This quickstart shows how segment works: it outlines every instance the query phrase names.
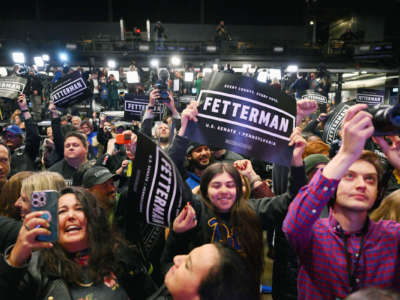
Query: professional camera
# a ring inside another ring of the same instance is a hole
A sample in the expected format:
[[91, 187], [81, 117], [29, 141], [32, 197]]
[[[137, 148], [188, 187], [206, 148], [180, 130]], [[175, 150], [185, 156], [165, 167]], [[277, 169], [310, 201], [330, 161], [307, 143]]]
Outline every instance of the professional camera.
[[365, 110], [372, 114], [373, 118], [372, 120], [375, 129], [374, 136], [381, 136], [400, 135], [400, 104], [393, 105], [395, 106], [389, 105], [376, 105], [368, 108]]
[[154, 88], [158, 89], [160, 93], [160, 97], [158, 99], [159, 102], [164, 103], [168, 103], [170, 102], [168, 90], [168, 80], [170, 76], [169, 71], [165, 69], [161, 69], [158, 75], [159, 80], [155, 83]]

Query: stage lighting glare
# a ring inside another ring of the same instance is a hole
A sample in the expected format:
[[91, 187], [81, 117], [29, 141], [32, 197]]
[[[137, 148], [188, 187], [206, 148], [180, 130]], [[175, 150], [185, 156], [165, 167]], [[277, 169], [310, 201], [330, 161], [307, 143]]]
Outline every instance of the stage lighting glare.
[[218, 71], [218, 64], [213, 64], [213, 71]]
[[187, 82], [193, 82], [194, 76], [193, 72], [185, 72], [184, 75], [184, 81]]
[[36, 57], [34, 57], [34, 62], [36, 66], [40, 68], [43, 67], [44, 67], [44, 62], [42, 57], [38, 56]]
[[157, 59], [153, 59], [150, 61], [150, 65], [155, 68], [158, 68], [159, 64], [159, 60]]
[[215, 45], [209, 45], [207, 46], [206, 47], [206, 51], [209, 52], [216, 52], [217, 48]]
[[298, 66], [296, 65], [288, 65], [287, 70], [286, 68], [287, 72], [293, 73], [298, 71]]
[[116, 67], [116, 63], [115, 60], [108, 60], [107, 64], [109, 68], [114, 69]]
[[14, 52], [13, 51], [12, 56], [14, 63], [22, 64], [25, 63], [25, 58], [24, 53], [20, 52]]
[[174, 55], [171, 59], [171, 61], [172, 65], [177, 66], [179, 66], [181, 63], [181, 59], [179, 57], [175, 56]]
[[284, 52], [284, 47], [280, 46], [275, 46], [274, 48], [273, 46], [273, 51], [277, 53], [281, 53]]
[[63, 62], [64, 62], [68, 61], [68, 55], [64, 52], [63, 52], [59, 54], [59, 59]]
[[45, 54], [43, 54], [42, 57], [43, 61], [47, 62], [51, 60], [50, 59], [49, 55]]

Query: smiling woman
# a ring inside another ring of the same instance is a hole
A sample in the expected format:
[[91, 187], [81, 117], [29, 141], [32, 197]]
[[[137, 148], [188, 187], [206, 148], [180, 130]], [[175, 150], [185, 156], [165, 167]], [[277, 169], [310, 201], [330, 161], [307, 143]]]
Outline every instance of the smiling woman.
[[[83, 188], [77, 187], [71, 187], [61, 190], [58, 205], [59, 239], [55, 244], [36, 240], [38, 235], [48, 235], [49, 222], [40, 217], [44, 211], [35, 211], [26, 215], [15, 245], [7, 250], [3, 258], [0, 262], [0, 289], [13, 299], [46, 299], [50, 296], [56, 296], [62, 299], [78, 299], [85, 298], [89, 295], [97, 299], [106, 299], [127, 300], [134, 295], [136, 299], [144, 299], [155, 291], [155, 286], [144, 268], [136, 249], [129, 246], [108, 224], [105, 212], [93, 195]], [[32, 280], [34, 274], [40, 274], [40, 280]], [[24, 288], [17, 288], [23, 282]], [[34, 248], [42, 250], [33, 252]], [[12, 273], [17, 277], [10, 276]]]

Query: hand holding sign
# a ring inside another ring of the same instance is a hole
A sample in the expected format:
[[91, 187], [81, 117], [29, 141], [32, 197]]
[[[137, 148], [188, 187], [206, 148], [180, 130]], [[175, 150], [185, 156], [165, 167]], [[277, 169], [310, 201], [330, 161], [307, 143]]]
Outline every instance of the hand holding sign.
[[177, 217], [175, 219], [173, 223], [173, 231], [177, 233], [182, 233], [187, 231], [195, 227], [196, 227], [197, 223], [196, 213], [192, 206], [191, 206], [189, 202], [188, 202]]
[[196, 101], [192, 101], [184, 110], [181, 115], [181, 127], [177, 135], [184, 136], [185, 132], [186, 129], [189, 121], [193, 121], [196, 122], [198, 121], [197, 117], [198, 113], [197, 105], [198, 105]]
[[294, 166], [301, 166], [303, 165], [303, 161], [302, 156], [304, 152], [306, 144], [306, 140], [302, 137], [301, 131], [302, 132], [301, 128], [297, 127], [293, 130], [293, 131], [290, 137], [289, 147], [290, 146], [295, 146], [293, 152], [291, 165]]

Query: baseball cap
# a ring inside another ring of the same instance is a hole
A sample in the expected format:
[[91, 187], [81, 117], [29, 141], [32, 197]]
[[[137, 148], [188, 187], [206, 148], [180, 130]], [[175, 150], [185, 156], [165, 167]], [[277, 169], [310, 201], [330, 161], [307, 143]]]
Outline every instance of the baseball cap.
[[91, 168], [90, 168], [84, 173], [82, 181], [82, 184], [84, 188], [89, 188], [95, 185], [100, 184], [101, 184], [112, 178], [114, 180], [115, 180], [119, 179], [119, 175], [111, 173], [108, 168], [101, 166], [95, 166]]
[[16, 125], [10, 125], [5, 128], [4, 133], [7, 132], [8, 132], [15, 135], [21, 135], [22, 137], [23, 133], [23, 132], [21, 128]]

